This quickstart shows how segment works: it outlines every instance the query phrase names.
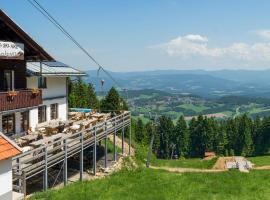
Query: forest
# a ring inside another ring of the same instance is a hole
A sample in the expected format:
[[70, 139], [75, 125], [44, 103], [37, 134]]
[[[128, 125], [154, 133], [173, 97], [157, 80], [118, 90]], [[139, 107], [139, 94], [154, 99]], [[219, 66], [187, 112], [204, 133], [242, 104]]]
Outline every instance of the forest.
[[169, 159], [175, 157], [184, 157], [188, 158], [193, 157], [203, 157], [206, 151], [212, 151], [221, 156], [231, 156], [235, 155], [250, 156], [262, 155], [268, 153], [270, 144], [270, 117], [258, 118], [254, 120], [250, 118], [246, 114], [233, 118], [222, 120], [217, 120], [214, 118], [207, 118], [200, 115], [196, 118], [194, 117], [189, 123], [185, 121], [184, 117], [182, 116], [178, 119], [175, 126], [171, 118], [164, 116], [160, 116], [155, 123], [151, 122], [144, 124], [140, 118], [134, 125], [135, 133], [135, 138], [137, 142], [148, 145], [152, 134], [154, 134], [154, 140], [153, 151], [158, 158]]

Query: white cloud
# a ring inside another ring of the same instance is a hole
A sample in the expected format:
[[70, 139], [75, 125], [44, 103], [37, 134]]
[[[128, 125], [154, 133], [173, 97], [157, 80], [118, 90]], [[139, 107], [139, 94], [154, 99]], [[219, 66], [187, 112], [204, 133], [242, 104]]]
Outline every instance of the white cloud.
[[[151, 48], [158, 49], [165, 51], [168, 55], [176, 57], [186, 58], [191, 58], [194, 56], [198, 56], [211, 59], [216, 59], [221, 58], [237, 60], [244, 61], [270, 61], [270, 43], [255, 43], [251, 44], [243, 43], [239, 42], [230, 44], [226, 47], [209, 47], [208, 42], [208, 38], [204, 36], [199, 35], [195, 35], [191, 34], [193, 35], [180, 36], [165, 43], [152, 46]], [[270, 31], [269, 36], [270, 38]]]
[[255, 35], [256, 34], [261, 37], [265, 39], [270, 39], [270, 30], [265, 29], [263, 30], [259, 30], [255, 31]]

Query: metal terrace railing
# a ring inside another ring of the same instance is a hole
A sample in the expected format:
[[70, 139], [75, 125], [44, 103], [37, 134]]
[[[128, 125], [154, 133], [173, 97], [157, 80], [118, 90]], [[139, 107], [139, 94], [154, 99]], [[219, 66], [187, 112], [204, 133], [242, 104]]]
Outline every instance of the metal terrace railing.
[[[64, 137], [58, 140], [35, 149], [24, 153], [17, 156], [13, 158], [13, 182], [18, 184], [14, 184], [14, 188], [24, 188], [26, 187], [22, 187], [22, 183], [38, 174], [43, 173], [44, 180], [44, 184], [43, 186], [45, 190], [48, 188], [48, 169], [62, 162], [63, 162], [64, 166], [64, 183], [67, 184], [67, 167], [68, 169], [67, 159], [77, 154], [80, 154], [80, 179], [82, 179], [83, 165], [83, 150], [93, 145], [93, 156], [93, 167], [94, 175], [96, 172], [96, 145], [98, 141], [105, 139], [105, 167], [107, 167], [107, 136], [114, 133], [114, 160], [116, 159], [116, 155], [115, 138], [117, 131], [122, 130], [122, 153], [124, 153], [124, 142], [125, 128], [129, 126], [129, 145], [131, 141], [131, 127], [130, 129], [131, 121], [131, 113], [127, 111], [123, 113], [103, 122], [101, 122], [96, 125], [92, 127], [71, 135], [67, 135]], [[20, 180], [20, 178], [23, 173], [24, 180]], [[26, 194], [26, 189], [22, 190]], [[130, 148], [129, 151], [130, 154]]]

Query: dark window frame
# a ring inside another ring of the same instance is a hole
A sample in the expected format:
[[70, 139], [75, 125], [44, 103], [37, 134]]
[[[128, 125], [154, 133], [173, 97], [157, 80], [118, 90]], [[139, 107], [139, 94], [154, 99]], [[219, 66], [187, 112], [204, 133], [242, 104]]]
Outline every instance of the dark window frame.
[[39, 76], [38, 79], [38, 88], [41, 89], [46, 89], [47, 87], [47, 77], [41, 76]]
[[51, 120], [56, 119], [58, 119], [58, 113], [59, 115], [58, 109], [59, 105], [58, 107], [58, 103], [53, 103], [55, 104], [51, 104], [50, 107], [50, 112], [51, 110], [50, 114]]
[[[13, 113], [14, 114], [4, 115], [2, 117], [2, 131], [5, 135], [9, 136], [13, 136], [11, 135], [15, 134], [16, 125], [15, 124], [15, 114]], [[9, 129], [9, 124], [11, 118], [12, 124], [12, 129]], [[6, 128], [4, 128], [4, 125], [6, 125]]]
[[[14, 86], [15, 82], [14, 77], [14, 70], [4, 70], [4, 79], [3, 86], [5, 91], [10, 91], [14, 90]], [[6, 75], [9, 74], [10, 78], [10, 80], [8, 84], [7, 82]]]
[[30, 117], [29, 111], [24, 111], [26, 112], [22, 112], [21, 115], [21, 132], [27, 132], [30, 126], [30, 120], [29, 115]]
[[42, 123], [47, 121], [47, 106], [45, 105], [41, 106], [39, 106], [38, 109], [38, 123]]

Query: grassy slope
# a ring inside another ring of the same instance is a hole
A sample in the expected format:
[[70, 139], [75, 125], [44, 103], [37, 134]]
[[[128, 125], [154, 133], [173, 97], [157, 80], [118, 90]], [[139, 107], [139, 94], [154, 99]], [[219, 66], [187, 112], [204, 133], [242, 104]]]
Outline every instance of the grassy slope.
[[145, 169], [146, 168], [135, 171], [122, 171], [112, 175], [112, 176], [102, 179], [89, 182], [85, 182], [72, 184], [60, 190], [56, 191], [52, 190], [45, 193], [38, 194], [30, 199], [72, 200], [74, 199], [85, 200], [89, 200], [93, 199], [98, 200], [104, 200], [108, 199], [112, 200], [127, 199], [137, 200], [146, 199], [162, 200], [179, 199], [183, 200], [188, 199], [199, 199], [203, 200], [213, 199], [217, 199], [221, 200], [226, 199], [253, 199], [270, 199], [270, 171], [252, 171], [248, 174], [235, 171], [220, 173], [189, 173], [179, 174], [169, 173], [161, 170]]
[[254, 166], [261, 166], [270, 165], [270, 156], [260, 156], [256, 157], [250, 157], [247, 159], [256, 165]]

